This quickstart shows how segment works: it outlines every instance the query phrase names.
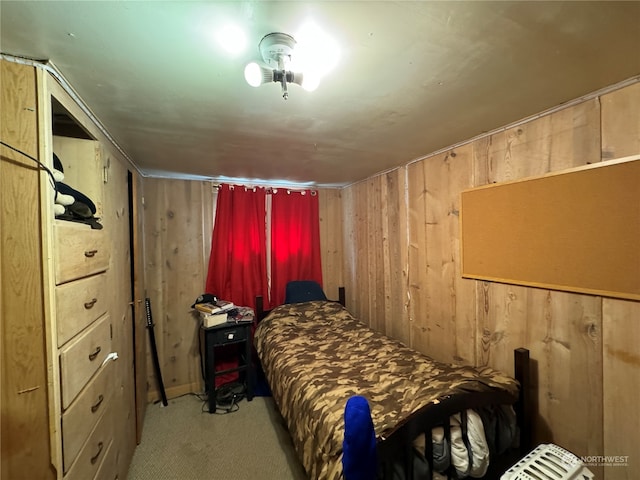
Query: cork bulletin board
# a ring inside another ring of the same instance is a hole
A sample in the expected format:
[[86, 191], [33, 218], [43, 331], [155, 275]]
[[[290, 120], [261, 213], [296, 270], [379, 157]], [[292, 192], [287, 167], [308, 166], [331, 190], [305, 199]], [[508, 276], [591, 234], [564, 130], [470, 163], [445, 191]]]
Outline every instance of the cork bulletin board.
[[461, 195], [462, 277], [630, 299], [640, 300], [640, 155], [523, 180], [489, 185], [463, 191]]

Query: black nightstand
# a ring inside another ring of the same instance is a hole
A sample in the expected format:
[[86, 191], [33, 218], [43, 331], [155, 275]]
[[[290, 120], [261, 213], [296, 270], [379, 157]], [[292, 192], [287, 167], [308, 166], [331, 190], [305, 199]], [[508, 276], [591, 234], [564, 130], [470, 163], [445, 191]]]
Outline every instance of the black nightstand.
[[[251, 359], [252, 345], [252, 322], [241, 322], [237, 323], [227, 323], [208, 328], [202, 328], [204, 333], [205, 367], [205, 386], [208, 398], [209, 413], [216, 413], [216, 393], [215, 380], [216, 376], [233, 372], [240, 372], [240, 377], [246, 387], [246, 397], [249, 402], [253, 399], [253, 367]], [[238, 358], [238, 367], [216, 371], [216, 360], [215, 353], [216, 347], [230, 345], [239, 343]]]

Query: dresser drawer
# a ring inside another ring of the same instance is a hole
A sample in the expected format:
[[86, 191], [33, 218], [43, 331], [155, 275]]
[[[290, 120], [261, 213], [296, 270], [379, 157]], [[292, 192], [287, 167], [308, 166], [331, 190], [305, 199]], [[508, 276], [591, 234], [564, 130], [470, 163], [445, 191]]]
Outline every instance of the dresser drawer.
[[93, 479], [96, 475], [102, 464], [112, 444], [114, 435], [114, 428], [113, 430], [114, 421], [113, 410], [109, 404], [109, 407], [90, 434], [73, 463], [64, 477], [64, 480], [86, 480]]
[[107, 270], [109, 263], [108, 240], [103, 231], [91, 229], [89, 225], [59, 220], [54, 223], [55, 259], [55, 276], [56, 284], [60, 284]]
[[95, 477], [94, 480], [118, 480], [118, 446], [114, 440], [108, 449]]
[[235, 324], [235, 325], [220, 327], [216, 327], [209, 329], [205, 329], [206, 334], [209, 335], [209, 341], [212, 341], [214, 345], [221, 345], [243, 341], [248, 338], [249, 327], [250, 323], [246, 325], [242, 324]]
[[61, 285], [55, 288], [58, 347], [61, 346], [107, 311], [106, 286], [106, 274], [100, 274]]
[[110, 320], [108, 315], [104, 315], [88, 328], [68, 342], [60, 352], [60, 358], [62, 398], [62, 407], [66, 409], [91, 377], [98, 369], [111, 350]]
[[78, 396], [69, 409], [64, 412], [62, 416], [63, 461], [65, 472], [70, 467], [87, 438], [94, 427], [107, 409], [112, 396], [114, 375], [112, 362], [108, 362], [96, 374]]

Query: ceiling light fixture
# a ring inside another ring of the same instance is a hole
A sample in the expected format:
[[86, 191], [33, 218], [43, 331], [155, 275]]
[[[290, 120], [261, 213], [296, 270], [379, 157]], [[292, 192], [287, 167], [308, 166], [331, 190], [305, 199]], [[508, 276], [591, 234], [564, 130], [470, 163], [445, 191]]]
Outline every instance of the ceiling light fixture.
[[295, 39], [290, 35], [278, 32], [274, 32], [266, 35], [262, 38], [258, 46], [263, 60], [266, 66], [253, 62], [247, 65], [244, 72], [247, 83], [253, 87], [257, 87], [265, 83], [276, 82], [280, 83], [282, 88], [282, 95], [285, 101], [288, 97], [287, 83], [295, 83], [312, 92], [319, 85], [319, 78], [311, 73], [305, 74], [289, 70], [292, 62], [292, 56], [296, 43]]

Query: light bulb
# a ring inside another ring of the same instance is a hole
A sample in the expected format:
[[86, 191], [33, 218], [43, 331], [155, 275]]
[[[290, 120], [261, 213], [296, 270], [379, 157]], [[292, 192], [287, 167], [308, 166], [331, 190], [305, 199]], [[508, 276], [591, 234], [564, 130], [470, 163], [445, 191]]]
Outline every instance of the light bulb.
[[300, 86], [307, 91], [311, 92], [317, 89], [319, 85], [320, 81], [320, 75], [313, 71], [308, 71], [303, 74], [303, 80]]
[[268, 83], [276, 81], [275, 77], [276, 71], [266, 67], [260, 65], [254, 62], [252, 62], [245, 67], [245, 78], [248, 84], [254, 87], [257, 87], [265, 83]]
[[245, 78], [248, 84], [253, 87], [257, 87], [261, 85], [263, 80], [262, 71], [260, 67], [257, 63], [253, 62], [248, 64], [245, 68], [244, 72]]

